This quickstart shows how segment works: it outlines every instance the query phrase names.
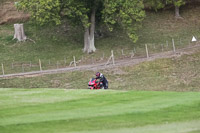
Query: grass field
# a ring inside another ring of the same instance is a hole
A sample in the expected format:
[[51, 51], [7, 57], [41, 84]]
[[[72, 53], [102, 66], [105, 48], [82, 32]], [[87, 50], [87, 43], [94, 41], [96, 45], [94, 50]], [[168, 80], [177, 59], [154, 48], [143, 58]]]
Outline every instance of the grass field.
[[130, 132], [139, 133], [196, 133], [200, 132], [200, 92], [171, 92], [149, 91], [124, 91], [102, 90], [93, 91], [87, 90], [77, 90], [55, 89], [0, 89], [0, 132], [3, 133], [60, 133], [68, 132], [87, 133], [132, 133]]

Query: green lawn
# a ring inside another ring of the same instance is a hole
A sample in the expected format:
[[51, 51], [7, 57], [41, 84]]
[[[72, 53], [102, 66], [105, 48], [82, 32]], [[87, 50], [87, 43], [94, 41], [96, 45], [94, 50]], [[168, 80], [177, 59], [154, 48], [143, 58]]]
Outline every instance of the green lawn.
[[128, 133], [132, 132], [137, 133], [177, 133], [181, 132], [188, 133], [195, 133], [200, 132], [200, 92], [172, 92], [150, 91], [124, 91], [102, 90], [91, 91], [89, 90], [78, 90], [56, 89], [0, 89], [0, 133], [57, 133], [71, 132], [84, 133], [90, 132], [91, 133]]

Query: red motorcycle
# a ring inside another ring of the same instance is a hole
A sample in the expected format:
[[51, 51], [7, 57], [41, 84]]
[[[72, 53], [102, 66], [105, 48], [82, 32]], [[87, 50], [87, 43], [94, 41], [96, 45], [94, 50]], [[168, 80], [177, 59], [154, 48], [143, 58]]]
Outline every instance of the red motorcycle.
[[92, 89], [90, 90], [97, 89], [102, 89], [103, 87], [103, 83], [94, 78], [93, 78], [89, 81], [88, 85], [88, 89]]

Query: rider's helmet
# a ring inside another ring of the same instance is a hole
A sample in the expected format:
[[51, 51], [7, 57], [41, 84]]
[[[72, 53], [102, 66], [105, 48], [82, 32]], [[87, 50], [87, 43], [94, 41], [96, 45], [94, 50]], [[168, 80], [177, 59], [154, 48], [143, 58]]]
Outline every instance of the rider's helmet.
[[99, 78], [100, 76], [100, 72], [97, 72], [96, 74], [96, 78]]

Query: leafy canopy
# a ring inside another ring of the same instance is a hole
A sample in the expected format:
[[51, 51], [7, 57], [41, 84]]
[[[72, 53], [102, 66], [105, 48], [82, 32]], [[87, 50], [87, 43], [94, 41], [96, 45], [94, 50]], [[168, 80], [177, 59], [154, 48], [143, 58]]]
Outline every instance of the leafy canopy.
[[60, 17], [61, 5], [60, 0], [21, 0], [17, 5], [18, 9], [24, 10], [29, 12], [31, 15], [32, 19], [39, 23], [41, 25], [42, 25], [53, 22], [58, 25], [59, 24], [61, 23], [61, 15]]
[[172, 4], [175, 6], [178, 6], [179, 7], [185, 4], [187, 0], [144, 0], [144, 2], [147, 6], [148, 7], [155, 9], [157, 12], [158, 9], [162, 9], [163, 8], [167, 5]]
[[145, 11], [142, 9], [144, 8], [143, 1], [139, 0], [19, 0], [21, 1], [17, 5], [19, 9], [25, 10], [31, 13], [32, 18], [42, 25], [49, 23], [61, 24], [61, 19], [64, 17], [68, 17], [73, 23], [81, 25], [86, 28], [90, 26], [91, 22], [90, 19], [92, 11], [93, 10], [97, 11], [96, 12], [96, 17], [100, 17], [96, 20], [106, 23], [110, 30], [111, 32], [113, 29], [115, 24], [121, 25], [133, 42], [136, 42], [138, 39], [136, 32], [141, 25], [141, 21], [143, 20], [145, 16]]

